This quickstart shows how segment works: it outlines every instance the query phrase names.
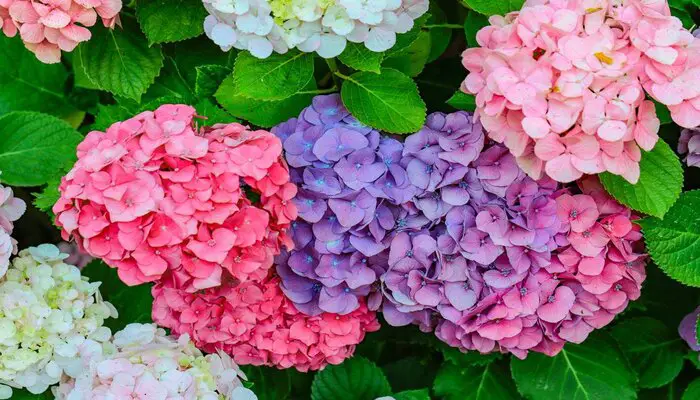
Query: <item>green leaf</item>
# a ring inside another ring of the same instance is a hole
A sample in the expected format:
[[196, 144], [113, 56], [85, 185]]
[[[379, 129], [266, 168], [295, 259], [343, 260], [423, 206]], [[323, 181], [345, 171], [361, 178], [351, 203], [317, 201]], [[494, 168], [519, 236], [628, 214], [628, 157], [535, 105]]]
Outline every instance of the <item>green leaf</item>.
[[654, 261], [668, 276], [689, 286], [700, 287], [700, 226], [700, 191], [695, 190], [683, 193], [677, 201], [666, 214], [663, 220], [656, 218], [646, 218], [637, 222], [642, 226], [648, 252]]
[[627, 400], [636, 398], [636, 375], [615, 342], [608, 334], [600, 331], [590, 335], [582, 344], [568, 344], [554, 358], [540, 353], [531, 352], [525, 360], [512, 358], [511, 367], [512, 373], [519, 391], [525, 397], [532, 400], [593, 400], [606, 399]]
[[123, 19], [123, 29], [117, 28], [113, 30], [99, 27], [93, 27], [91, 40], [83, 44], [80, 53], [82, 66], [88, 79], [101, 89], [138, 101], [158, 75], [163, 65], [163, 56], [159, 46], [148, 47], [148, 43], [143, 35], [130, 19]]
[[2, 174], [0, 180], [10, 185], [21, 186], [39, 186], [46, 183], [72, 164], [76, 158], [75, 148], [82, 139], [81, 135], [66, 122], [53, 116], [34, 112], [23, 112], [10, 113], [0, 117], [0, 170]]
[[416, 39], [409, 47], [398, 53], [393, 54], [383, 61], [383, 67], [388, 68], [392, 68], [404, 73], [409, 76], [414, 77], [420, 74], [424, 68], [430, 55], [431, 47], [431, 36], [429, 32], [421, 31]]
[[487, 16], [496, 15], [504, 15], [510, 12], [520, 10], [525, 0], [500, 0], [496, 1], [492, 0], [461, 0], [465, 3], [473, 10], [478, 12]]
[[678, 157], [663, 140], [659, 140], [654, 148], [649, 152], [642, 151], [642, 157], [640, 163], [640, 177], [638, 182], [633, 185], [620, 176], [605, 172], [599, 175], [601, 181], [607, 191], [617, 200], [635, 210], [658, 217], [663, 217], [679, 196], [683, 185], [683, 171]]
[[465, 22], [464, 26], [468, 47], [477, 47], [479, 46], [476, 39], [476, 36], [479, 30], [484, 27], [489, 25], [488, 17], [472, 10], [468, 12]]
[[196, 72], [195, 95], [201, 98], [209, 97], [213, 96], [224, 79], [231, 73], [231, 69], [220, 65], [205, 65], [196, 67]]
[[654, 100], [653, 101], [655, 105], [655, 106], [657, 117], [660, 121], [661, 125], [665, 125], [668, 124], [673, 123], [673, 121], [671, 117], [670, 111], [667, 106], [660, 103]]
[[200, 0], [137, 0], [136, 15], [143, 31], [148, 39], [150, 44], [180, 41], [198, 36], [203, 33], [203, 26], [202, 22], [207, 15], [207, 11]]
[[310, 105], [315, 93], [316, 85], [314, 80], [311, 81], [304, 91], [282, 100], [274, 101], [264, 101], [251, 99], [241, 95], [237, 95], [233, 86], [233, 76], [231, 75], [223, 81], [215, 95], [216, 100], [230, 113], [234, 116], [250, 122], [251, 123], [262, 127], [269, 128], [298, 115], [305, 108]]
[[467, 94], [461, 91], [457, 91], [451, 98], [447, 100], [447, 104], [448, 104], [459, 110], [463, 110], [472, 112], [476, 109], [475, 99], [474, 95]]
[[359, 72], [347, 77], [342, 87], [341, 93], [344, 104], [353, 115], [361, 122], [374, 128], [386, 131], [390, 133], [410, 133], [420, 130], [426, 118], [426, 106], [420, 96], [416, 85], [409, 77], [394, 69], [382, 69], [381, 75], [365, 72]]
[[[448, 48], [452, 38], [452, 29], [448, 28], [441, 28], [431, 27], [429, 30], [431, 47], [427, 63], [437, 60], [445, 51]], [[437, 2], [430, 2], [430, 6], [429, 10], [430, 16], [425, 23], [428, 25], [435, 25], [447, 23], [448, 21], [446, 14], [439, 6]]]
[[345, 50], [337, 57], [341, 62], [347, 66], [356, 70], [378, 73], [380, 72], [381, 64], [384, 58], [384, 53], [374, 52], [366, 48], [366, 46], [362, 43], [356, 43], [348, 42]]
[[390, 395], [392, 391], [388, 382], [381, 369], [372, 362], [362, 357], [353, 357], [338, 365], [330, 365], [316, 375], [312, 384], [312, 400], [372, 400], [382, 396]]
[[683, 393], [682, 400], [695, 400], [700, 399], [700, 378], [698, 378], [693, 381], [690, 384]]
[[82, 62], [82, 57], [81, 53], [84, 46], [82, 45], [78, 45], [72, 54], [72, 69], [74, 77], [74, 85], [81, 88], [95, 90], [101, 89], [93, 82], [90, 79], [86, 74]]
[[98, 104], [98, 110], [95, 118], [95, 122], [90, 126], [92, 130], [104, 131], [115, 122], [126, 120], [135, 114], [127, 108], [120, 104], [108, 105]]
[[14, 400], [49, 400], [55, 398], [52, 393], [50, 389], [41, 394], [33, 394], [29, 392], [25, 389], [13, 389], [13, 393], [11, 399]]
[[446, 400], [511, 400], [519, 398], [516, 388], [508, 370], [497, 363], [490, 363], [484, 366], [457, 366], [451, 363], [443, 363], [434, 382], [433, 389], [436, 395], [440, 396]]
[[243, 370], [247, 378], [247, 382], [252, 384], [250, 388], [256, 395], [259, 400], [271, 400], [288, 399], [291, 391], [291, 379], [290, 374], [294, 373], [289, 370], [282, 370], [266, 367], [262, 367], [244, 366]]
[[206, 98], [201, 100], [194, 106], [198, 114], [207, 118], [205, 119], [197, 119], [199, 126], [210, 126], [219, 123], [224, 123], [241, 122], [214, 103], [210, 98]]
[[56, 177], [56, 178], [50, 180], [41, 192], [35, 193], [31, 193], [35, 196], [33, 203], [35, 207], [44, 212], [48, 214], [53, 219], [54, 215], [52, 209], [54, 205], [60, 198], [60, 193], [58, 189], [60, 182], [60, 178]]
[[99, 290], [105, 300], [115, 306], [119, 314], [118, 319], [106, 319], [105, 326], [109, 327], [114, 332], [122, 329], [130, 323], [152, 323], [151, 312], [153, 300], [151, 293], [151, 284], [144, 284], [136, 286], [127, 286], [118, 277], [117, 270], [108, 266], [98, 259], [89, 264], [82, 270], [82, 274], [90, 279], [91, 282], [101, 282]]
[[502, 358], [502, 354], [495, 352], [486, 354], [482, 354], [477, 351], [469, 351], [465, 353], [462, 352], [458, 349], [450, 346], [446, 346], [441, 348], [444, 359], [452, 363], [457, 366], [483, 366]]
[[404, 391], [391, 395], [396, 400], [431, 400], [430, 393], [429, 389], [425, 388], [425, 389]]
[[292, 96], [306, 87], [313, 78], [314, 68], [313, 55], [294, 50], [284, 54], [274, 54], [265, 59], [259, 59], [247, 52], [239, 53], [234, 66], [233, 79], [229, 82], [235, 94], [253, 99], [264, 100], [282, 100]]
[[674, 330], [668, 328], [661, 322], [655, 319], [647, 317], [640, 317], [622, 321], [613, 328], [612, 334], [636, 371], [639, 378], [639, 385], [643, 388], [656, 388], [670, 383], [680, 372], [683, 366], [685, 349], [682, 341]]
[[64, 88], [68, 74], [63, 64], [44, 64], [37, 60], [34, 54], [27, 50], [19, 38], [8, 38], [0, 33], [0, 116], [13, 111], [38, 111], [60, 116], [69, 113], [75, 109], [65, 101]]

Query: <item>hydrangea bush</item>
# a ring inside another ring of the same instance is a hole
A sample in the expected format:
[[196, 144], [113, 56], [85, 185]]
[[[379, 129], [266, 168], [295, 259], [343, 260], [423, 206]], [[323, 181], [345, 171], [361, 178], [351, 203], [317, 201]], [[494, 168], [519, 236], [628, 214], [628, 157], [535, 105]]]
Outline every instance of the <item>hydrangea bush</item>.
[[700, 13], [697, 2], [684, 0], [141, 0], [0, 0], [0, 399], [210, 399], [417, 400], [476, 398], [545, 400], [590, 397], [605, 399], [700, 398], [698, 292], [700, 285], [700, 180], [700, 95]]

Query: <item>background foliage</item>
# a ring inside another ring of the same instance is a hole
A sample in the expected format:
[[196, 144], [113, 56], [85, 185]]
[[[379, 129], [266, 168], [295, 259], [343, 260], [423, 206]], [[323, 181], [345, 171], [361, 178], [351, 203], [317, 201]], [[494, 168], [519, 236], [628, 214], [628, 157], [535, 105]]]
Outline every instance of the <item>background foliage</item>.
[[[93, 29], [93, 38], [65, 56], [63, 64], [43, 65], [18, 40], [0, 36], [0, 181], [15, 186], [18, 194], [36, 205], [16, 228], [21, 247], [60, 240], [50, 221], [50, 208], [57, 198], [57, 182], [75, 161], [75, 147], [86, 131], [106, 129], [111, 123], [166, 103], [189, 103], [208, 118], [203, 124], [239, 121], [266, 128], [297, 115], [316, 94], [340, 92], [345, 105], [360, 121], [387, 132], [401, 134], [419, 130], [428, 111], [474, 110], [474, 98], [457, 91], [465, 74], [459, 56], [462, 49], [476, 45], [475, 32], [488, 23], [487, 16], [517, 10], [522, 0], [432, 0], [429, 14], [419, 19], [412, 31], [399, 36], [396, 46], [385, 53], [372, 53], [363, 46], [351, 44], [337, 60], [323, 60], [311, 54], [295, 52], [259, 60], [244, 52], [223, 52], [202, 35], [203, 8], [200, 0], [135, 0], [122, 13], [123, 30]], [[659, 107], [662, 142], [642, 157], [640, 182], [633, 186], [616, 176], [602, 175], [603, 184], [618, 200], [650, 216], [641, 221], [652, 259], [641, 298], [608, 328], [594, 334], [582, 345], [569, 344], [556, 358], [533, 353], [525, 360], [499, 355], [463, 354], [413, 327], [391, 328], [386, 324], [358, 347], [357, 356], [340, 365], [310, 374], [264, 368], [245, 368], [253, 388], [261, 399], [369, 399], [392, 394], [397, 400], [450, 399], [498, 400], [526, 398], [536, 400], [569, 399], [700, 399], [700, 383], [697, 354], [692, 355], [675, 331], [682, 317], [700, 303], [700, 277], [700, 199], [698, 170], [685, 170], [674, 151], [680, 129], [672, 124], [667, 111]], [[95, 261], [84, 271], [91, 279], [102, 281], [105, 297], [119, 308], [120, 318], [109, 327], [117, 330], [129, 322], [150, 322], [151, 293], [147, 285], [129, 288], [119, 282], [115, 271]], [[698, 0], [671, 0], [672, 11], [690, 29], [699, 18]], [[17, 399], [51, 398], [18, 392]]]

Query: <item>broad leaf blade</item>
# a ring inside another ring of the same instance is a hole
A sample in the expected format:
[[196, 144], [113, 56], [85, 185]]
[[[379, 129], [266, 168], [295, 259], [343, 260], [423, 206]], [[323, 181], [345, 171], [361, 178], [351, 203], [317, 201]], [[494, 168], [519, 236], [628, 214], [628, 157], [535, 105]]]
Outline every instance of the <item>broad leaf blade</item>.
[[314, 379], [312, 386], [312, 400], [331, 400], [346, 399], [369, 400], [392, 394], [389, 383], [380, 368], [370, 361], [362, 357], [353, 357], [338, 365], [332, 365], [319, 372]]
[[380, 72], [381, 64], [384, 58], [384, 53], [374, 52], [368, 49], [361, 43], [355, 43], [349, 42], [344, 51], [338, 57], [341, 62], [347, 66], [356, 70], [378, 73]]
[[552, 357], [539, 353], [531, 352], [524, 361], [512, 357], [511, 368], [519, 392], [527, 398], [533, 400], [594, 400], [605, 399], [628, 400], [636, 399], [636, 375], [613, 339], [602, 331], [590, 335], [582, 344], [567, 344], [556, 357]]
[[696, 190], [683, 193], [676, 202], [666, 214], [663, 220], [656, 218], [646, 218], [637, 222], [642, 226], [648, 251], [655, 263], [670, 277], [690, 286], [700, 287], [700, 241], [700, 191]]
[[80, 55], [84, 71], [89, 80], [101, 89], [138, 101], [157, 77], [163, 65], [163, 56], [159, 46], [149, 47], [145, 38], [131, 20], [125, 19], [123, 23], [123, 29], [117, 28], [113, 30], [100, 27], [92, 29], [92, 38], [81, 47]]
[[297, 93], [307, 86], [313, 78], [314, 68], [313, 55], [297, 51], [291, 51], [285, 54], [274, 54], [267, 58], [262, 60], [255, 57], [248, 52], [240, 52], [234, 65], [233, 80], [229, 82], [235, 94], [253, 99], [269, 101], [274, 100], [282, 100], [290, 97]]
[[508, 370], [497, 363], [490, 363], [483, 366], [460, 366], [450, 363], [444, 363], [435, 380], [433, 388], [436, 394], [447, 400], [511, 400], [519, 398], [516, 388]]
[[656, 388], [670, 383], [680, 372], [683, 366], [685, 351], [682, 341], [674, 330], [668, 328], [661, 322], [655, 319], [647, 317], [642, 317], [625, 320], [621, 322], [612, 330], [612, 334], [638, 374], [640, 386], [644, 388]]
[[648, 152], [642, 151], [642, 157], [640, 163], [640, 177], [638, 182], [633, 185], [620, 176], [605, 172], [599, 175], [601, 181], [607, 191], [617, 200], [635, 210], [658, 217], [663, 217], [681, 193], [683, 182], [683, 172], [678, 157], [663, 140], [659, 140], [653, 149]]
[[198, 36], [203, 33], [203, 26], [202, 22], [207, 15], [206, 10], [200, 0], [138, 0], [136, 10], [136, 15], [143, 31], [148, 39], [150, 44], [180, 41]]
[[0, 180], [8, 184], [18, 186], [41, 186], [57, 176], [62, 175], [62, 171], [70, 167], [76, 158], [75, 147], [84, 138], [65, 121], [49, 115], [33, 112], [13, 112], [0, 117], [0, 170], [2, 174]]
[[496, 1], [492, 0], [461, 0], [465, 3], [473, 10], [478, 12], [487, 16], [498, 15], [504, 15], [510, 12], [519, 10], [524, 3], [524, 0], [500, 0]]
[[418, 92], [417, 86], [409, 77], [394, 69], [383, 69], [380, 75], [367, 72], [359, 72], [348, 77], [343, 85], [341, 93], [344, 104], [353, 115], [361, 122], [372, 127], [392, 133], [408, 133], [420, 130], [426, 118], [426, 107]]
[[66, 102], [64, 94], [64, 87], [68, 74], [63, 64], [44, 64], [37, 60], [34, 54], [25, 48], [19, 37], [13, 38], [7, 38], [0, 33], [0, 115], [13, 111], [38, 111], [60, 116], [69, 113], [75, 109]]

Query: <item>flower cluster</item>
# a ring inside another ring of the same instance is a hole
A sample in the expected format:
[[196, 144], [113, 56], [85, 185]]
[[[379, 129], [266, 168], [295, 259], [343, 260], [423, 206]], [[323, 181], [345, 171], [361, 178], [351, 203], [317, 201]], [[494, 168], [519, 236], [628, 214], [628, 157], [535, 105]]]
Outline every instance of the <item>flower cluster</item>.
[[122, 7], [122, 0], [0, 0], [0, 27], [6, 36], [13, 37], [19, 32], [21, 38], [27, 48], [34, 53], [39, 60], [45, 63], [59, 63], [62, 51], [72, 52], [79, 43], [87, 41], [91, 38], [91, 32], [87, 28], [95, 25], [99, 16], [105, 26], [112, 29], [118, 22], [118, 14]]
[[365, 333], [377, 330], [379, 326], [375, 313], [368, 310], [364, 304], [348, 315], [325, 313], [315, 316], [308, 316], [298, 311], [281, 291], [279, 278], [272, 276], [262, 281], [250, 281], [236, 285], [226, 285], [191, 294], [178, 290], [172, 280], [162, 280], [153, 289], [153, 320], [177, 334], [189, 334], [197, 347], [207, 352], [225, 351], [239, 364], [266, 365], [281, 368], [296, 367], [299, 371], [317, 370], [328, 364], [338, 364], [353, 354], [355, 346], [364, 339]]
[[59, 386], [52, 389], [55, 398], [61, 400], [85, 400], [115, 398], [163, 399], [206, 400], [228, 399], [235, 400], [257, 400], [255, 394], [243, 386], [241, 381], [245, 376], [227, 354], [220, 353], [204, 356], [193, 344], [185, 334], [176, 339], [152, 324], [129, 324], [109, 341], [105, 343], [88, 340], [81, 345], [85, 350], [81, 357], [70, 360], [66, 373]]
[[700, 167], [700, 127], [692, 129], [683, 129], [680, 136], [678, 146], [678, 152], [682, 155], [686, 155], [684, 160], [688, 166], [696, 167]]
[[311, 106], [305, 109], [298, 118], [272, 129], [283, 141], [292, 181], [301, 188], [294, 200], [300, 217], [292, 223], [292, 234], [295, 246], [294, 250], [277, 258], [278, 272], [283, 281], [282, 289], [301, 311], [309, 315], [316, 315], [325, 312], [347, 314], [359, 308], [359, 299], [369, 294], [371, 284], [378, 279], [368, 260], [387, 249], [392, 231], [403, 228], [409, 213], [399, 205], [414, 197], [416, 188], [410, 184], [406, 165], [401, 163], [404, 144], [394, 139], [380, 136], [379, 132], [361, 124], [343, 107], [339, 94], [315, 97]]
[[272, 129], [283, 140], [292, 178], [301, 188], [295, 200], [301, 218], [292, 225], [293, 250], [278, 257], [278, 272], [282, 280], [282, 289], [300, 311], [313, 315], [326, 311], [348, 313], [367, 304], [370, 310], [381, 309], [391, 325], [419, 324], [424, 331], [434, 330], [440, 339], [463, 350], [502, 351], [524, 357], [529, 349], [554, 355], [567, 341], [582, 342], [592, 330], [604, 326], [632, 300], [636, 299], [645, 276], [640, 229], [630, 222], [636, 216], [608, 196], [595, 178], [582, 180], [578, 186], [565, 187], [547, 177], [536, 180], [526, 175], [504, 145], [485, 142], [482, 126], [468, 113], [431, 114], [422, 130], [408, 137], [403, 145], [358, 124], [340, 104], [336, 96], [319, 96], [300, 116]]
[[[60, 184], [61, 198], [53, 208], [65, 240], [71, 237], [92, 256], [101, 258], [109, 265], [118, 269], [119, 277], [129, 285], [159, 280], [166, 271], [171, 270], [182, 288], [193, 291], [217, 286], [228, 277], [243, 281], [253, 278], [264, 278], [272, 265], [273, 257], [288, 239], [286, 231], [296, 215], [295, 206], [289, 201], [296, 193], [296, 187], [290, 183], [288, 169], [281, 157], [282, 145], [275, 136], [265, 131], [251, 131], [239, 124], [215, 125], [197, 130], [194, 108], [182, 105], [163, 105], [154, 112], [145, 112], [123, 122], [117, 122], [104, 132], [92, 131], [78, 147], [78, 162]], [[260, 195], [259, 205], [248, 198], [249, 190]]]
[[4, 276], [9, 266], [11, 255], [16, 253], [17, 247], [16, 241], [11, 237], [14, 227], [13, 222], [17, 221], [22, 216], [26, 210], [26, 205], [24, 201], [15, 197], [11, 188], [0, 185], [0, 279]]
[[671, 15], [666, 0], [647, 2], [636, 0], [621, 2], [602, 0], [580, 0], [568, 1], [530, 0], [517, 12], [490, 18], [491, 25], [478, 31], [477, 40], [482, 47], [469, 49], [463, 53], [463, 64], [469, 72], [462, 86], [465, 92], [475, 94], [479, 118], [493, 140], [505, 144], [523, 170], [536, 179], [544, 172], [558, 182], [571, 182], [586, 174], [594, 174], [606, 171], [622, 176], [631, 183], [636, 183], [639, 177], [640, 149], [651, 150], [658, 139], [659, 122], [652, 102], [645, 99], [645, 92], [669, 107], [672, 117], [679, 125], [690, 128], [700, 124], [700, 42], [684, 29], [679, 19]]
[[112, 305], [102, 300], [98, 289], [100, 282], [91, 283], [82, 277], [78, 268], [63, 262], [67, 255], [63, 254], [54, 245], [42, 245], [21, 251], [4, 278], [0, 279], [0, 398], [10, 398], [12, 394], [10, 387], [25, 388], [36, 394], [46, 391], [49, 385], [57, 383], [72, 360], [83, 355], [85, 350], [82, 345], [88, 341], [105, 342], [111, 334], [108, 328], [102, 326], [105, 319], [118, 316]]
[[[499, 175], [507, 181], [505, 195], [498, 194], [482, 182], [477, 181], [469, 185], [484, 190], [486, 203], [473, 202], [451, 209], [443, 219], [436, 221], [428, 229], [399, 235], [391, 244], [387, 272], [381, 276], [383, 292], [388, 300], [383, 307], [388, 322], [397, 325], [417, 323], [425, 330], [433, 329], [439, 338], [452, 346], [467, 350], [510, 352], [522, 358], [531, 350], [554, 355], [568, 342], [580, 343], [595, 329], [605, 326], [632, 301], [639, 297], [641, 284], [645, 277], [642, 235], [637, 227], [631, 223], [632, 213], [608, 196], [594, 177], [583, 181], [580, 188], [558, 188], [555, 182], [545, 179], [534, 181], [516, 169], [514, 157], [498, 145], [487, 149], [474, 164], [478, 175], [480, 170], [491, 173], [501, 167], [492, 159], [485, 164], [481, 159], [497, 148], [511, 166], [502, 168]], [[502, 158], [500, 165], [509, 164]]]
[[382, 52], [392, 47], [396, 41], [396, 34], [408, 32], [414, 26], [414, 21], [428, 10], [429, 0], [305, 0], [301, 1], [287, 0], [202, 0], [210, 15], [204, 20], [204, 29], [207, 35], [226, 52], [233, 47], [251, 52], [257, 58], [268, 58], [273, 51], [283, 54], [295, 48], [305, 52], [315, 52], [325, 58], [335, 57], [343, 52], [348, 42], [363, 43], [371, 51]]

